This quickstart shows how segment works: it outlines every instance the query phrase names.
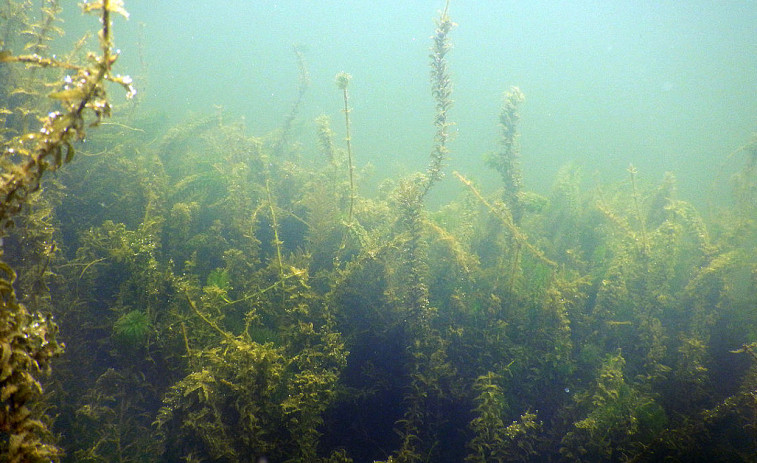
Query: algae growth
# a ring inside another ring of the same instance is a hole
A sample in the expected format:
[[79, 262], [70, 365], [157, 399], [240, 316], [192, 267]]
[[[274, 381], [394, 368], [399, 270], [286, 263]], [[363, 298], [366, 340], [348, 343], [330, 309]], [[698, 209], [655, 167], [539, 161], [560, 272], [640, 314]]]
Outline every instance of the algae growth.
[[[449, 55], [454, 27], [449, 3], [438, 13], [430, 45], [432, 129], [427, 169], [384, 184], [376, 196], [361, 195], [361, 153], [352, 144], [350, 90], [361, 84], [344, 71], [337, 74], [332, 100], [345, 119], [316, 118], [303, 142], [294, 132], [310, 77], [302, 48], [294, 48], [300, 75], [295, 101], [276, 132], [256, 136], [224, 114], [212, 111], [169, 128], [135, 103], [112, 108], [105, 84], [109, 81], [134, 94], [130, 78], [114, 74], [113, 14], [128, 15], [119, 0], [84, 3], [84, 12], [100, 15], [99, 33], [76, 43], [64, 58], [51, 57], [49, 44], [60, 33], [58, 1], [47, 0], [38, 13], [22, 1], [3, 2], [0, 103], [3, 142], [0, 184], [2, 239], [0, 297], [0, 457], [3, 461], [150, 462], [251, 462], [264, 455], [270, 462], [754, 461], [757, 439], [757, 138], [731, 155], [733, 200], [706, 218], [695, 205], [678, 198], [673, 173], [656, 185], [631, 165], [623, 182], [585, 187], [580, 167], [564, 166], [547, 196], [524, 188], [518, 122], [526, 97], [516, 86], [505, 91], [498, 120], [499, 146], [485, 161], [502, 181], [495, 192], [449, 167], [453, 91]], [[460, 184], [460, 195], [437, 208], [429, 206], [430, 193], [444, 180]], [[336, 140], [331, 126], [343, 123], [346, 141]], [[316, 157], [302, 153], [306, 142]]]

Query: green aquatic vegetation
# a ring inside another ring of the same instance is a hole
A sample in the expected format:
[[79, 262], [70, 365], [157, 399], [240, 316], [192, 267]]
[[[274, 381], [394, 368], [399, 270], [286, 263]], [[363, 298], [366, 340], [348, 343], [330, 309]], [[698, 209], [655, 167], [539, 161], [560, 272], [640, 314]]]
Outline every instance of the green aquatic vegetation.
[[436, 22], [436, 28], [432, 37], [431, 57], [431, 91], [436, 103], [434, 122], [435, 129], [434, 144], [431, 154], [431, 162], [427, 170], [423, 188], [422, 197], [426, 195], [432, 186], [443, 177], [443, 165], [449, 153], [447, 145], [450, 135], [449, 130], [452, 124], [448, 119], [448, 113], [452, 105], [452, 86], [448, 68], [447, 55], [451, 49], [451, 42], [448, 36], [454, 25], [449, 15], [449, 0]]
[[431, 319], [435, 314], [435, 310], [429, 306], [428, 289], [424, 280], [427, 267], [425, 256], [426, 243], [421, 234], [421, 211], [422, 201], [418, 183], [410, 180], [403, 183], [398, 194], [398, 205], [402, 210], [398, 224], [403, 232], [401, 245], [403, 262], [401, 271], [402, 281], [395, 289], [398, 305], [412, 321], [407, 335], [414, 350], [411, 366], [411, 385], [405, 399], [407, 403], [404, 417], [398, 423], [401, 427], [401, 446], [397, 456], [398, 461], [403, 462], [420, 461], [421, 457], [419, 446], [424, 442], [419, 436], [425, 418], [426, 401], [428, 392], [426, 387], [432, 386], [424, 375], [429, 355], [421, 349], [423, 342], [428, 340], [431, 329]]
[[355, 197], [354, 170], [352, 148], [352, 142], [350, 126], [350, 116], [348, 86], [351, 79], [351, 75], [342, 71], [335, 78], [337, 86], [342, 92], [344, 105], [343, 112], [345, 116], [345, 139], [347, 154], [348, 169], [350, 186], [350, 199], [348, 217], [348, 223], [352, 222]]
[[527, 250], [535, 257], [550, 267], [557, 267], [557, 264], [545, 256], [543, 252], [528, 242], [528, 238], [517, 226], [513, 221], [512, 215], [506, 209], [498, 208], [496, 204], [492, 204], [487, 201], [475, 187], [472, 182], [467, 179], [455, 171], [455, 174], [458, 178], [479, 200], [491, 213], [495, 215], [511, 234], [513, 238], [519, 246], [523, 246]]
[[98, 377], [93, 387], [86, 392], [79, 408], [75, 410], [74, 428], [76, 432], [73, 438], [80, 441], [72, 456], [77, 462], [102, 463], [114, 461], [129, 462], [157, 462], [161, 450], [158, 440], [154, 438], [147, 407], [150, 399], [149, 388], [145, 388], [140, 372], [131, 369], [119, 370], [109, 368]]
[[[159, 432], [167, 438], [168, 434], [192, 437], [202, 443], [204, 447], [194, 450], [215, 459], [237, 459], [243, 454], [266, 452], [274, 458], [285, 449], [286, 441], [274, 431], [280, 428], [283, 418], [281, 409], [273, 404], [277, 396], [283, 396], [285, 365], [282, 348], [275, 348], [269, 344], [262, 345], [231, 338], [223, 342], [224, 351], [217, 348], [202, 352], [197, 362], [203, 367], [189, 374], [171, 388], [164, 399], [164, 405], [159, 412], [155, 423]], [[180, 459], [186, 450], [177, 445], [180, 441], [172, 439], [166, 441], [168, 454]]]
[[626, 382], [624, 374], [625, 359], [619, 352], [606, 358], [597, 374], [596, 383], [591, 393], [577, 397], [579, 407], [589, 409], [588, 415], [573, 423], [574, 429], [564, 436], [560, 452], [563, 457], [572, 461], [614, 461], [622, 455], [633, 451], [633, 445], [646, 444], [650, 438], [663, 430], [666, 424], [664, 412], [651, 398], [641, 393]]
[[131, 310], [117, 319], [113, 326], [113, 338], [120, 346], [130, 348], [138, 347], [146, 345], [147, 340], [152, 331], [152, 327], [149, 318], [143, 311], [137, 310]]
[[[144, 143], [149, 143], [150, 139], [142, 132], [135, 132], [116, 126], [103, 126], [100, 131], [88, 135], [87, 151], [58, 175], [65, 188], [66, 199], [56, 208], [55, 215], [60, 224], [60, 231], [71, 249], [77, 249], [83, 231], [98, 227], [108, 220], [123, 223], [128, 229], [135, 230], [147, 217], [155, 226], [160, 225], [154, 221], [168, 215], [160, 209], [163, 200], [160, 196], [165, 178], [162, 167], [152, 154], [151, 150], [138, 148]], [[85, 209], [88, 214], [80, 214]], [[78, 216], [77, 220], [71, 219]]]
[[336, 168], [340, 162], [338, 155], [338, 152], [334, 144], [334, 133], [331, 127], [330, 117], [324, 115], [316, 117], [315, 122], [317, 129], [318, 147], [319, 145], [320, 154], [328, 163]]
[[536, 414], [527, 412], [521, 416], [519, 420], [506, 426], [502, 418], [506, 407], [506, 399], [501, 387], [497, 384], [499, 379], [492, 371], [475, 379], [473, 390], [477, 394], [474, 400], [476, 407], [474, 411], [475, 417], [468, 425], [474, 436], [466, 446], [472, 451], [464, 460], [469, 462], [480, 463], [514, 461], [527, 461], [533, 456], [538, 454], [534, 442], [535, 435], [540, 429], [540, 425], [536, 420]]
[[598, 269], [587, 262], [593, 260], [600, 265], [605, 261], [598, 256], [594, 255], [596, 248], [602, 249], [604, 241], [597, 233], [594, 226], [597, 221], [595, 208], [591, 206], [592, 199], [587, 198], [587, 194], [582, 191], [583, 171], [578, 165], [568, 164], [559, 169], [554, 181], [541, 217], [540, 233], [542, 237], [542, 242], [549, 247], [546, 251], [553, 258], [568, 263], [570, 268], [574, 268], [582, 273]]
[[33, 307], [41, 313], [48, 313], [52, 308], [52, 300], [50, 290], [51, 285], [60, 284], [61, 280], [54, 270], [61, 261], [62, 254], [59, 246], [58, 225], [54, 212], [61, 203], [63, 190], [58, 182], [47, 182], [44, 193], [39, 191], [30, 196], [25, 205], [25, 209], [14, 219], [15, 225], [3, 239], [3, 252], [7, 264], [14, 268], [17, 273], [15, 288], [21, 302], [28, 307]]
[[730, 155], [732, 156], [738, 153], [743, 153], [745, 158], [743, 165], [739, 171], [733, 176], [734, 184], [733, 193], [736, 204], [742, 211], [741, 220], [753, 221], [757, 196], [757, 182], [754, 180], [757, 172], [757, 134], [753, 134], [751, 140], [746, 144]]
[[[50, 44], [54, 39], [63, 35], [63, 31], [59, 26], [61, 9], [60, 2], [56, 0], [45, 0], [38, 9], [29, 2], [6, 1], [3, 6], [2, 23], [5, 34], [0, 44], [2, 50], [17, 54], [26, 53], [33, 56], [43, 56], [50, 55]], [[0, 101], [0, 119], [4, 122], [1, 131], [10, 137], [28, 133], [43, 115], [45, 110], [49, 106], [45, 101], [49, 92], [48, 81], [57, 77], [53, 72], [36, 67], [20, 72], [8, 66], [2, 70], [4, 84]], [[73, 61], [67, 58], [67, 62]]]
[[209, 274], [206, 281], [206, 285], [215, 287], [221, 290], [228, 291], [231, 287], [229, 273], [226, 269], [214, 269]]
[[[8, 38], [4, 39], [0, 59], [4, 67], [11, 63], [23, 63], [32, 68], [55, 68], [70, 71], [74, 77], [62, 84], [62, 89], [47, 95], [60, 105], [60, 110], [51, 112], [41, 120], [41, 129], [30, 131], [31, 114], [41, 108], [30, 109], [26, 104], [42, 103], [40, 99], [21, 102], [3, 99], [2, 103], [7, 105], [2, 119], [6, 127], [13, 107], [19, 108], [20, 122], [14, 123], [17, 130], [3, 133], [0, 191], [0, 226], [3, 236], [34, 193], [39, 190], [44, 175], [61, 167], [71, 161], [74, 155], [74, 143], [84, 137], [86, 124], [96, 125], [111, 113], [104, 84], [109, 81], [122, 85], [132, 94], [130, 78], [112, 74], [112, 66], [117, 56], [112, 52], [111, 13], [126, 14], [119, 2], [106, 1], [88, 5], [87, 9], [100, 15], [102, 27], [99, 37], [101, 55], [94, 57], [88, 65], [80, 66], [67, 61], [43, 57], [36, 53], [17, 55], [12, 54]], [[62, 346], [55, 341], [57, 327], [50, 317], [32, 313], [18, 301], [13, 285], [17, 274], [3, 262], [2, 267], [0, 310], [0, 340], [3, 362], [0, 384], [3, 400], [0, 423], [5, 435], [0, 445], [0, 457], [10, 462], [59, 460], [61, 453], [56, 447], [45, 442], [48, 438], [47, 424], [27, 406], [41, 395], [42, 388], [35, 375], [49, 371], [51, 359], [62, 352]], [[56, 30], [57, 2], [52, 2], [42, 9], [43, 21], [32, 34], [31, 48], [43, 52], [49, 39]], [[36, 77], [31, 73], [26, 84], [37, 87]], [[22, 89], [19, 94], [34, 95], [36, 88]], [[19, 17], [11, 16], [4, 19], [14, 21]], [[13, 14], [23, 14], [19, 9]]]
[[447, 4], [437, 21], [431, 49], [431, 72], [432, 94], [436, 102], [434, 125], [436, 129], [430, 164], [425, 174], [420, 174], [402, 181], [394, 195], [398, 214], [393, 230], [398, 250], [397, 269], [389, 269], [390, 275], [388, 292], [390, 300], [400, 315], [409, 322], [403, 333], [409, 355], [406, 371], [409, 384], [404, 395], [405, 410], [402, 417], [396, 423], [400, 441], [396, 459], [400, 462], [420, 462], [424, 454], [433, 455], [438, 437], [436, 428], [442, 417], [437, 413], [444, 405], [446, 388], [454, 374], [454, 370], [447, 360], [446, 350], [448, 342], [434, 326], [438, 309], [430, 305], [428, 285], [427, 239], [424, 235], [424, 200], [432, 186], [443, 177], [443, 164], [448, 154], [449, 127], [448, 112], [451, 106], [451, 87], [446, 56], [451, 47], [448, 35], [453, 26]]
[[[39, 133], [29, 133], [4, 142], [3, 149], [5, 159], [20, 159], [16, 165], [6, 167], [5, 177], [0, 188], [0, 223], [5, 229], [13, 216], [19, 212], [27, 195], [37, 190], [43, 175], [49, 170], [54, 170], [69, 162], [74, 154], [73, 143], [85, 136], [85, 116], [91, 114], [95, 125], [110, 114], [110, 104], [106, 98], [105, 83], [111, 81], [122, 85], [133, 92], [129, 78], [110, 74], [111, 67], [117, 56], [113, 54], [110, 30], [111, 12], [119, 12], [107, 2], [98, 6], [102, 13], [103, 29], [100, 40], [102, 54], [91, 68], [33, 55], [13, 55], [7, 51], [1, 52], [0, 63], [24, 63], [32, 66], [60, 68], [76, 71], [71, 83], [65, 83], [63, 90], [51, 93], [49, 97], [61, 103], [63, 111], [51, 112], [44, 120]], [[95, 11], [95, 7], [88, 10]]]
[[[140, 224], [137, 230], [130, 230], [124, 225], [107, 220], [99, 227], [91, 229], [81, 237], [81, 243], [71, 269], [74, 273], [79, 288], [83, 293], [91, 292], [89, 297], [107, 306], [129, 307], [135, 305], [142, 308], [149, 318], [157, 312], [165, 291], [170, 291], [172, 277], [170, 271], [160, 259], [160, 244], [155, 233], [160, 231], [160, 225], [153, 220]], [[108, 286], [109, 291], [103, 293], [97, 289]]]
[[[235, 144], [240, 150], [216, 165], [225, 176], [224, 196], [201, 209], [161, 193], [168, 203], [162, 210], [172, 210], [178, 221], [156, 229], [152, 238], [138, 242], [168, 243], [151, 253], [165, 282], [156, 281], [156, 286], [183, 293], [179, 304], [163, 302], [162, 310], [155, 310], [157, 317], [156, 329], [163, 337], [149, 354], [153, 357], [175, 356], [178, 347], [188, 361], [178, 364], [172, 389], [163, 398], [164, 408], [158, 415], [158, 424], [167, 444], [185, 438], [199, 443], [196, 447], [185, 449], [166, 445], [165, 455], [177, 458], [215, 457], [224, 458], [264, 451], [272, 457], [300, 455], [300, 461], [313, 461], [319, 435], [317, 431], [323, 411], [331, 401], [331, 391], [344, 361], [343, 346], [330, 326], [328, 311], [306, 285], [307, 271], [297, 267], [305, 259], [288, 254], [280, 232], [287, 231], [288, 211], [280, 204], [275, 183], [266, 176], [252, 176], [248, 164], [257, 161], [244, 156], [244, 147]], [[211, 139], [235, 137], [238, 143], [251, 143], [249, 149], [263, 156], [256, 139], [242, 138], [227, 128], [209, 128]], [[121, 248], [131, 234], [125, 227], [118, 227], [115, 236], [96, 246], [104, 250]], [[168, 257], [188, 255], [182, 266], [183, 276], [173, 276]], [[130, 265], [144, 253], [138, 249], [127, 262], [127, 274], [141, 274], [144, 270]], [[148, 280], [126, 279], [122, 290], [139, 290]], [[269, 384], [257, 386], [266, 364], [274, 368]], [[180, 230], [184, 240], [166, 242], [161, 236]], [[182, 146], [185, 142], [177, 130], [170, 146]], [[228, 221], [215, 220], [228, 214], [228, 205], [235, 208]], [[261, 356], [262, 365], [250, 362], [249, 355]], [[196, 272], [207, 275], [201, 289]], [[210, 258], [224, 265], [206, 268]], [[168, 173], [181, 183], [182, 177], [169, 169]], [[210, 219], [210, 230], [198, 229]], [[271, 240], [263, 238], [264, 232], [273, 235]], [[246, 428], [250, 438], [240, 435]], [[266, 261], [257, 258], [261, 251]]]
[[304, 97], [310, 85], [310, 76], [307, 64], [302, 47], [295, 45], [292, 48], [296, 57], [299, 74], [299, 81], [297, 94], [294, 102], [282, 125], [278, 139], [274, 142], [271, 150], [272, 156], [279, 158], [284, 155], [284, 150], [288, 144], [293, 122], [295, 121]]
[[524, 94], [516, 87], [512, 87], [505, 94], [499, 120], [501, 132], [501, 150], [495, 154], [488, 155], [487, 164], [499, 173], [504, 184], [504, 194], [503, 199], [511, 213], [515, 224], [519, 224], [522, 216], [522, 205], [519, 197], [522, 193], [522, 175], [520, 165], [520, 148], [518, 142], [517, 124], [520, 118], [518, 109], [524, 100]]
[[250, 326], [245, 330], [252, 341], [261, 344], [271, 343], [274, 345], [281, 345], [282, 341], [281, 335], [278, 331], [268, 327], [262, 326]]
[[[57, 411], [53, 431], [69, 457], [58, 457], [50, 446], [44, 461], [243, 461], [264, 453], [273, 461], [341, 462], [354, 461], [651, 461], [750, 455], [754, 448], [754, 409], [755, 274], [752, 146], [742, 149], [747, 163], [734, 179], [737, 190], [733, 207], [716, 217], [702, 217], [694, 206], [677, 198], [673, 174], [652, 185], [633, 168], [621, 183], [584, 188], [580, 168], [565, 166], [547, 197], [525, 190], [519, 165], [518, 110], [524, 98], [515, 87], [508, 91], [499, 115], [500, 147], [488, 162], [502, 178], [504, 189], [491, 194], [461, 175], [462, 195], [431, 212], [427, 193], [442, 179], [449, 148], [452, 87], [447, 63], [452, 25], [447, 5], [436, 22], [430, 55], [435, 134], [427, 171], [383, 183], [374, 197], [357, 197], [360, 173], [352, 158], [349, 126], [347, 150], [336, 147], [328, 118], [319, 116], [308, 139], [294, 129], [309, 75], [302, 54], [296, 49], [300, 78], [295, 102], [276, 131], [254, 137], [225, 114], [211, 111], [170, 128], [157, 116], [138, 116], [94, 132], [56, 183], [25, 197], [13, 231], [2, 240], [9, 266], [1, 285], [7, 305], [53, 311], [67, 342], [67, 361], [55, 368], [49, 403]], [[0, 342], [4, 373], [14, 370], [2, 390], [12, 417], [38, 416], [24, 398], [39, 396], [36, 382], [18, 390], [16, 365], [38, 363], [42, 372], [59, 349], [51, 319], [28, 315], [26, 328], [13, 327], [12, 342]], [[4, 135], [17, 134], [45, 92], [35, 86], [50, 75], [38, 72], [33, 95], [0, 88]], [[19, 67], [1, 64], [0, 77], [10, 76], [18, 89], [25, 80]], [[349, 125], [349, 81], [343, 74], [337, 81]], [[66, 107], [82, 92], [56, 87], [54, 94]], [[46, 434], [32, 417], [23, 443]], [[18, 8], [12, 30], [30, 21], [27, 11]]]
[[[193, 453], [219, 459], [235, 459], [242, 455], [264, 452], [272, 458], [293, 458], [299, 461], [315, 461], [322, 414], [333, 398], [336, 381], [346, 359], [343, 345], [338, 334], [332, 331], [327, 312], [319, 313], [318, 302], [314, 295], [308, 295], [306, 287], [296, 281], [277, 287], [276, 292], [290, 294], [279, 326], [281, 330], [280, 345], [270, 342], [260, 343], [252, 338], [262, 331], [256, 328], [235, 336], [221, 328], [205, 308], [188, 301], [196, 315], [222, 339], [219, 345], [190, 352], [193, 357], [193, 371], [175, 384], [166, 396], [156, 423], [168, 442], [176, 442], [176, 436], [190, 436], [202, 443]], [[168, 447], [169, 454], [188, 450]], [[255, 314], [250, 313], [248, 323], [254, 322]], [[272, 304], [281, 299], [273, 295]]]
[[[697, 302], [680, 299], [686, 287], [698, 279], [697, 275], [717, 253], [717, 248], [710, 243], [706, 228], [691, 206], [670, 197], [670, 177], [648, 200], [642, 201], [640, 187], [635, 184], [635, 175], [632, 171], [631, 200], [621, 201], [615, 198], [612, 206], [606, 201], [597, 202], [597, 206], [607, 220], [609, 228], [604, 231], [606, 247], [601, 248], [604, 254], [604, 261], [595, 273], [596, 296], [592, 311], [594, 320], [610, 323], [614, 331], [604, 330], [600, 342], [606, 345], [616, 345], [628, 352], [632, 370], [654, 382], [665, 381], [675, 360], [671, 350], [676, 348], [676, 340], [687, 331], [687, 325], [698, 318], [696, 310], [691, 311], [692, 302], [694, 307], [703, 302], [704, 291], [697, 291]], [[629, 322], [625, 327], [616, 322]], [[702, 330], [695, 337], [702, 338]]]

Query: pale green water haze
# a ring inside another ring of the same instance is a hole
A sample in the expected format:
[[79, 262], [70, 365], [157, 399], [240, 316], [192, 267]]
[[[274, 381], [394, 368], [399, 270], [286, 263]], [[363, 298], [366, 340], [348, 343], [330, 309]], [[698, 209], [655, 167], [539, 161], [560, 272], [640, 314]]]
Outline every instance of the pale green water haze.
[[[515, 84], [526, 94], [521, 126], [523, 161], [527, 185], [538, 190], [548, 187], [559, 165], [576, 160], [590, 174], [598, 170], [605, 179], [622, 178], [629, 163], [635, 164], [643, 176], [656, 181], [666, 169], [677, 173], [684, 192], [694, 195], [703, 182], [711, 182], [713, 168], [757, 127], [757, 6], [752, 2], [630, 2], [608, 1], [555, 2], [451, 1], [450, 12], [458, 26], [452, 33], [454, 48], [450, 58], [455, 104], [451, 118], [458, 123], [450, 166], [462, 171], [481, 171], [481, 155], [495, 146], [497, 136], [495, 124], [502, 91]], [[149, 77], [144, 88], [146, 106], [160, 108], [181, 120], [188, 111], [207, 112], [219, 104], [230, 117], [244, 116], [252, 131], [262, 133], [278, 126], [293, 101], [298, 79], [292, 44], [304, 45], [313, 83], [298, 121], [301, 135], [311, 134], [311, 119], [322, 113], [337, 117], [340, 105], [332, 77], [341, 70], [352, 73], [353, 136], [359, 165], [372, 162], [381, 173], [407, 172], [425, 165], [430, 144], [432, 108], [428, 79], [427, 60], [432, 15], [443, 6], [441, 2], [295, 1], [225, 1], [221, 2], [129, 1], [130, 21], [118, 30], [121, 47], [130, 50], [120, 65], [135, 74], [140, 73], [134, 45], [140, 23], [144, 23], [143, 49]]]

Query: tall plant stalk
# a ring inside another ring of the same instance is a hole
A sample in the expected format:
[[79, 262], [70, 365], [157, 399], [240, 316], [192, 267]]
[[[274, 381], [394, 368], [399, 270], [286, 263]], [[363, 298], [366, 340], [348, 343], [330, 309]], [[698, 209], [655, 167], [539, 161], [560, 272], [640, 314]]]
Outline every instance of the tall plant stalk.
[[350, 120], [349, 113], [350, 113], [349, 102], [348, 86], [351, 79], [351, 75], [341, 71], [336, 77], [336, 83], [339, 89], [342, 91], [344, 104], [345, 126], [346, 134], [345, 139], [347, 150], [348, 166], [350, 186], [350, 197], [348, 217], [348, 223], [352, 223], [355, 196], [354, 177], [354, 169], [352, 156]]

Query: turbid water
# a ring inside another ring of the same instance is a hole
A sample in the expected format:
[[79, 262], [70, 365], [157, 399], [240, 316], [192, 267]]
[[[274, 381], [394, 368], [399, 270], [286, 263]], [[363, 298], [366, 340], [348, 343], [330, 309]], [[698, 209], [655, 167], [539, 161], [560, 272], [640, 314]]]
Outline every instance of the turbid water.
[[0, 186], [3, 263], [0, 279], [0, 459], [11, 461], [131, 462], [247, 462], [754, 461], [757, 376], [757, 90], [757, 6], [749, 2], [503, 2], [165, 1], [90, 2], [81, 10], [49, 0], [40, 5], [8, 0], [1, 4], [0, 111], [3, 141]]

